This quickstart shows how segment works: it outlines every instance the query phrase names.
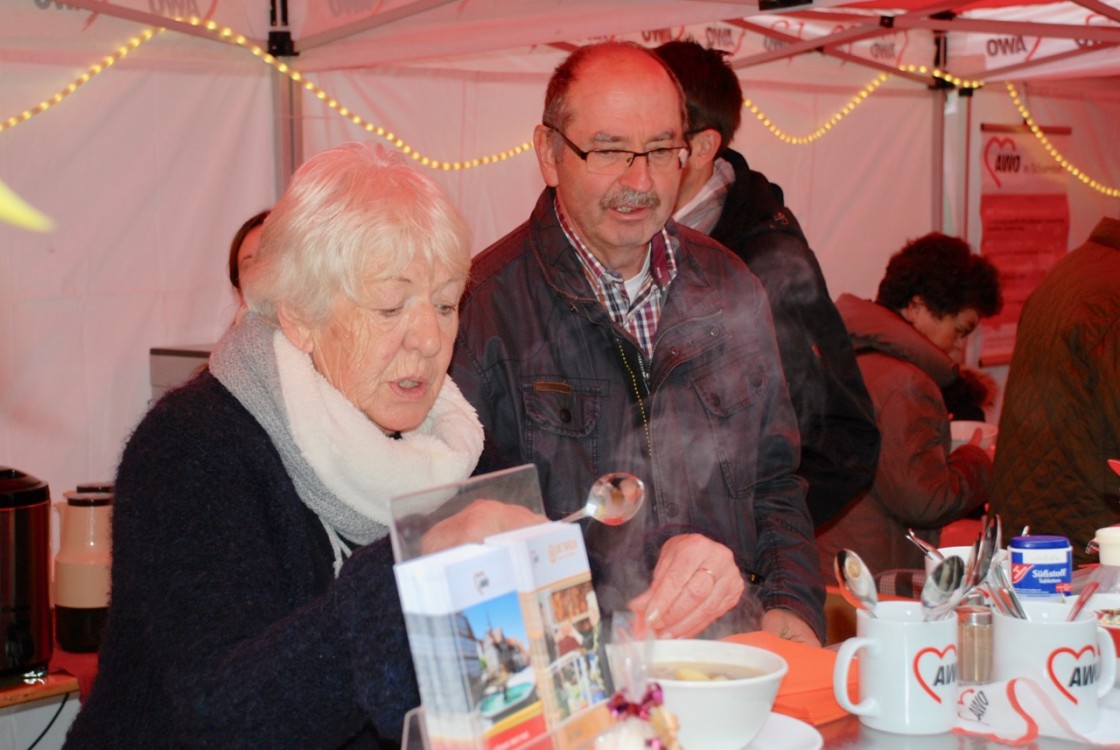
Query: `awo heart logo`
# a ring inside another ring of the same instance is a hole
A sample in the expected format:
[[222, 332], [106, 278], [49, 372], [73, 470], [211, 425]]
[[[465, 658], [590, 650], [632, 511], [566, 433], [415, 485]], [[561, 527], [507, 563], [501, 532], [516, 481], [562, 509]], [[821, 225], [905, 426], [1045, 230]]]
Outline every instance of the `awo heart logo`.
[[[997, 165], [1002, 162], [1018, 158], [1017, 146], [1012, 138], [991, 137], [984, 147], [984, 166], [995, 182], [997, 187], [1002, 187], [1002, 183], [998, 174]], [[1031, 566], [1012, 566], [1012, 581], [1015, 582], [1023, 577]], [[1019, 578], [1015, 578], [1016, 573], [1019, 572]], [[1016, 567], [1022, 570], [1017, 571]]]
[[[1048, 658], [1047, 663], [1048, 676], [1061, 694], [1076, 706], [1079, 702], [1078, 698], [1070, 691], [1069, 687], [1092, 685], [1096, 682], [1097, 660], [1098, 653], [1094, 645], [1088, 645], [1078, 651], [1065, 647], [1055, 649]], [[1089, 659], [1084, 659], [1088, 655]]]
[[[912, 667], [916, 679], [923, 689], [938, 703], [942, 703], [942, 697], [936, 690], [947, 685], [955, 684], [957, 665], [955, 644], [950, 644], [941, 650], [931, 647], [927, 647], [920, 650], [914, 656]], [[928, 674], [933, 679], [927, 679]], [[952, 659], [947, 658], [952, 654]]]

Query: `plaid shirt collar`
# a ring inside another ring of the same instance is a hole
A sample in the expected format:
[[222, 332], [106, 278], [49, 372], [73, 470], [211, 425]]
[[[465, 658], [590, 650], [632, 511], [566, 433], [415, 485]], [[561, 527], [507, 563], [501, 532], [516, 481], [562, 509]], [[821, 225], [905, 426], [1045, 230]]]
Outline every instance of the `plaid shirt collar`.
[[650, 272], [632, 301], [629, 297], [624, 278], [618, 273], [605, 267], [580, 239], [565, 214], [558, 200], [554, 200], [554, 208], [563, 231], [574, 249], [586, 276], [600, 303], [606, 308], [614, 322], [631, 333], [646, 355], [647, 360], [651, 358], [664, 295], [677, 272], [675, 254], [667, 230], [663, 227], [651, 240], [648, 247]]
[[[595, 286], [606, 283], [613, 284], [623, 284], [624, 280], [621, 275], [603, 265], [581, 240], [565, 214], [558, 200], [554, 199], [554, 208], [560, 224], [568, 240], [575, 250], [589, 278]], [[666, 289], [677, 273], [677, 268], [674, 249], [667, 231], [664, 227], [650, 240], [648, 250], [653, 251], [650, 265], [651, 277], [662, 290]]]

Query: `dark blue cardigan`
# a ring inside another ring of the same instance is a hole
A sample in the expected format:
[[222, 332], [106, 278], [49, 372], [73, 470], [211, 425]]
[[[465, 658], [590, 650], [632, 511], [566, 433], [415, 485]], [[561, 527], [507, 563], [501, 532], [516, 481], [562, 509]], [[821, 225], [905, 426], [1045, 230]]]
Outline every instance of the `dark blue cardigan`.
[[68, 736], [66, 748], [277, 748], [400, 747], [402, 717], [419, 699], [392, 569], [392, 552], [387, 538], [356, 551], [336, 581], [332, 575], [332, 552], [322, 525], [300, 500], [266, 432], [207, 370], [193, 381], [162, 399], [141, 422], [125, 449], [116, 480], [111, 608], [96, 681]]

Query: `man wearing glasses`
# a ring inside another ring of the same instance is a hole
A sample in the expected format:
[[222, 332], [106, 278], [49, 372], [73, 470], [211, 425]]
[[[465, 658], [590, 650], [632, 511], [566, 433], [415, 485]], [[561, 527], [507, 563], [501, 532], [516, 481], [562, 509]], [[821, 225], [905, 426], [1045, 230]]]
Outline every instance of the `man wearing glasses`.
[[635, 44], [612, 42], [577, 49], [555, 72], [548, 86], [542, 123], [534, 131], [534, 145], [546, 186], [529, 220], [476, 258], [461, 309], [461, 329], [450, 374], [477, 410], [487, 433], [479, 473], [530, 463], [537, 465], [548, 515], [557, 519], [581, 508], [596, 477], [612, 471], [631, 472], [646, 482], [645, 502], [636, 518], [617, 527], [584, 520], [596, 591], [604, 613], [630, 610], [661, 637], [716, 635], [758, 627], [786, 638], [817, 644], [823, 632], [823, 592], [802, 480], [795, 475], [799, 451], [797, 424], [784, 379], [765, 292], [741, 261], [710, 238], [669, 222], [687, 155], [684, 97], [673, 75], [653, 53]]

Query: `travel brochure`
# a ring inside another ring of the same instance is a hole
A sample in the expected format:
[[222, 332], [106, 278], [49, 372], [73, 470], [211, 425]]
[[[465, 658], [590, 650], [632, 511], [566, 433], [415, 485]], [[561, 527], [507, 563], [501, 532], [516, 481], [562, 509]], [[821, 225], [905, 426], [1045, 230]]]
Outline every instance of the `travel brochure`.
[[555, 521], [487, 538], [484, 544], [465, 545], [398, 563], [395, 570], [424, 712], [428, 745], [431, 750], [511, 750], [522, 747], [590, 750], [596, 736], [611, 723], [607, 702], [613, 691], [599, 615], [580, 527]]

